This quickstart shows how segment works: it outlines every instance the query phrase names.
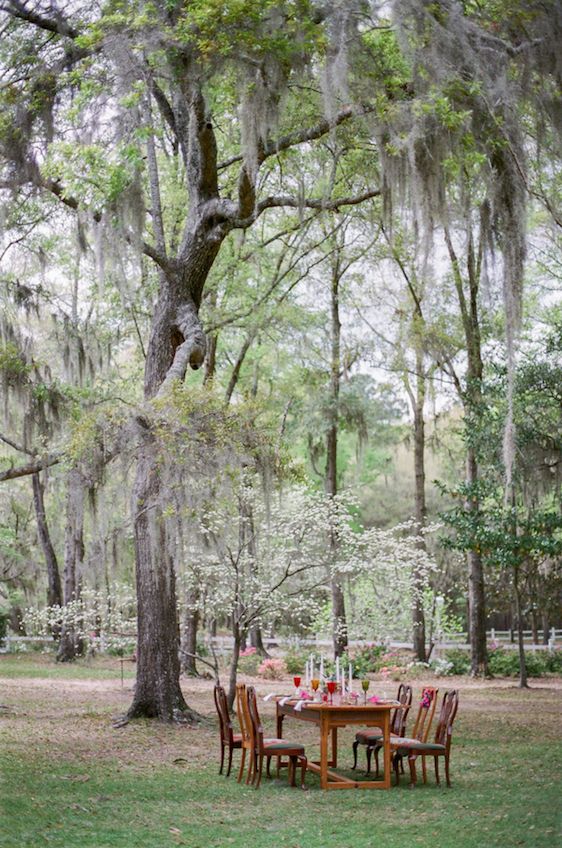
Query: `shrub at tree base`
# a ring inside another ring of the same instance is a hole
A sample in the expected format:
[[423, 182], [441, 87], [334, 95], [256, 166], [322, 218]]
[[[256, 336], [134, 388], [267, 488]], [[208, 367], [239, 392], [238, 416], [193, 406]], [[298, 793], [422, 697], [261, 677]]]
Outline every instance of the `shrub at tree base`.
[[2, 646], [7, 634], [7, 629], [9, 617], [8, 613], [0, 612], [0, 646]]
[[294, 675], [303, 673], [309, 656], [309, 654], [305, 652], [296, 650], [292, 650], [287, 652], [284, 657], [284, 661], [288, 673]]
[[260, 665], [258, 669], [258, 674], [265, 679], [274, 680], [278, 680], [283, 678], [287, 671], [284, 661], [280, 659], [265, 659]]
[[[525, 652], [525, 658], [528, 675], [532, 677], [540, 677], [547, 673], [562, 674], [562, 650], [555, 651]], [[517, 651], [497, 648], [489, 651], [489, 670], [492, 675], [515, 677], [519, 676], [519, 659]], [[450, 670], [446, 673], [450, 675], [459, 674], [467, 674], [470, 670], [470, 658], [468, 653], [459, 649], [453, 649], [446, 652], [445, 657], [450, 666]]]
[[249, 675], [255, 675], [258, 673], [258, 669], [260, 658], [258, 655], [255, 647], [248, 647], [240, 653], [238, 665], [239, 672]]
[[356, 650], [352, 658], [353, 672], [355, 678], [362, 678], [369, 672], [373, 673], [378, 671], [381, 666], [385, 664], [382, 660], [384, 655], [386, 658], [385, 649], [383, 645], [370, 644]]

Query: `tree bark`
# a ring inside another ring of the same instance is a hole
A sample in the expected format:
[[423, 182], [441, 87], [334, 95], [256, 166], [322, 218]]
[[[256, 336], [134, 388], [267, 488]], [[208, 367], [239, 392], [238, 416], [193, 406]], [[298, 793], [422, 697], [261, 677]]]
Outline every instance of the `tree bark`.
[[38, 472], [32, 475], [33, 499], [39, 538], [45, 560], [47, 572], [47, 606], [62, 605], [62, 587], [57, 557], [51, 539], [44, 504], [44, 489]]

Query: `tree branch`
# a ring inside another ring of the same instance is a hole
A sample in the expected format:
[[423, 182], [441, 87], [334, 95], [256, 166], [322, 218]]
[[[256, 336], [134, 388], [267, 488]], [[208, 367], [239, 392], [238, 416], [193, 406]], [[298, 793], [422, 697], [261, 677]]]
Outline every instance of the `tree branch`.
[[[356, 107], [349, 106], [342, 109], [333, 119], [325, 119], [308, 128], [288, 134], [268, 143], [262, 147], [259, 158], [260, 164], [268, 158], [292, 147], [319, 138], [349, 119], [369, 113], [375, 108], [374, 106]], [[218, 164], [217, 170], [220, 171], [243, 160], [243, 154], [238, 154]]]
[[309, 208], [321, 211], [339, 211], [340, 207], [358, 205], [370, 199], [380, 196], [380, 189], [372, 189], [353, 197], [346, 197], [330, 200], [322, 198], [309, 198], [301, 199], [290, 196], [269, 196], [258, 203], [253, 214], [246, 218], [232, 220], [231, 224], [233, 228], [248, 229], [266, 209], [275, 208]]
[[0, 11], [3, 11], [12, 16], [37, 27], [53, 33], [74, 39], [78, 37], [79, 31], [69, 25], [55, 5], [51, 4], [52, 9], [55, 14], [55, 18], [48, 18], [32, 10], [27, 9], [25, 4], [17, 0], [6, 0], [8, 1], [0, 6]]
[[17, 451], [32, 456], [37, 455], [33, 451], [27, 448], [23, 445], [20, 445], [2, 433], [0, 433], [0, 440], [2, 441]]
[[22, 466], [13, 466], [9, 469], [0, 473], [0, 482], [15, 479], [22, 477], [31, 475], [61, 462], [63, 457], [63, 453], [49, 454], [44, 458]]

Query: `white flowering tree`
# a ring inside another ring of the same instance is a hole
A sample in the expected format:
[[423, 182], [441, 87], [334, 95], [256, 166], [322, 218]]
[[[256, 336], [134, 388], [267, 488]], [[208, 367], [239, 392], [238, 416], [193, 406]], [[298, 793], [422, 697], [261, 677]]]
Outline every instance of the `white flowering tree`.
[[197, 542], [193, 542], [186, 551], [187, 561], [184, 579], [187, 586], [198, 586], [198, 603], [204, 603], [206, 616], [227, 619], [234, 639], [229, 681], [229, 703], [233, 704], [240, 648], [251, 628], [285, 620], [304, 625], [317, 614], [322, 591], [327, 579], [325, 544], [326, 535], [321, 539], [320, 527], [325, 525], [325, 512], [322, 508], [322, 499], [308, 494], [304, 488], [292, 488], [289, 495], [266, 497], [254, 477], [248, 474], [232, 497], [217, 498], [198, 515]]
[[110, 586], [108, 591], [101, 591], [90, 588], [84, 588], [79, 598], [71, 601], [64, 605], [53, 605], [40, 608], [26, 608], [23, 618], [27, 634], [39, 636], [50, 636], [55, 626], [65, 628], [86, 644], [89, 653], [98, 649], [111, 650], [121, 653], [134, 651], [136, 644], [136, 602], [133, 587], [115, 583]]

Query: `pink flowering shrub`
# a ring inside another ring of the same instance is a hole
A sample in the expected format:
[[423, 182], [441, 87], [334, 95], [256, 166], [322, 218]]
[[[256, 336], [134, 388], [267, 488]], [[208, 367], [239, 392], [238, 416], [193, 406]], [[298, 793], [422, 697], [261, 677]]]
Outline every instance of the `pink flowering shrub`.
[[247, 657], [256, 654], [257, 649], [254, 647], [250, 646], [239, 652], [241, 653], [238, 655], [241, 657]]
[[271, 658], [263, 660], [258, 669], [258, 674], [265, 679], [274, 680], [282, 679], [286, 673], [286, 667], [284, 661], [280, 659]]

